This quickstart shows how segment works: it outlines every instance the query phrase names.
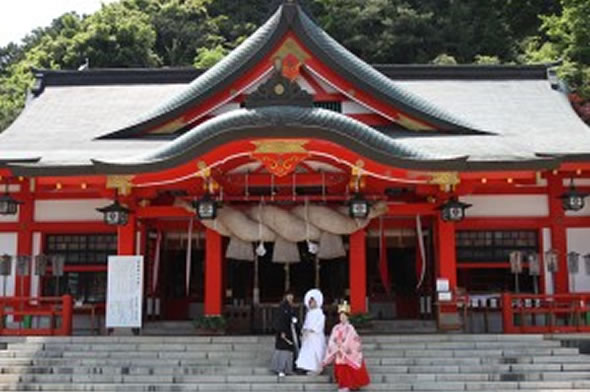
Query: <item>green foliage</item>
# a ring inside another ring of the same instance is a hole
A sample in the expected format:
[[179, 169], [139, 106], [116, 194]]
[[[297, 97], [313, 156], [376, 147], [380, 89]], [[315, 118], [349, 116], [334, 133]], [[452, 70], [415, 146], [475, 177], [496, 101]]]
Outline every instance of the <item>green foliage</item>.
[[432, 60], [432, 64], [441, 65], [456, 65], [457, 63], [456, 59], [452, 56], [449, 55], [445, 53], [442, 53], [437, 56]]
[[223, 316], [198, 316], [193, 322], [194, 327], [198, 329], [210, 331], [221, 331], [225, 329], [227, 322]]
[[373, 319], [373, 318], [370, 314], [366, 313], [361, 313], [363, 314], [356, 314], [352, 315], [349, 317], [349, 321], [355, 328], [359, 328], [368, 327]]
[[500, 64], [500, 60], [497, 56], [477, 55], [476, 55], [474, 59], [474, 63], [476, 64], [485, 65], [495, 65]]
[[209, 68], [216, 64], [220, 60], [229, 52], [222, 45], [217, 45], [214, 49], [202, 48], [197, 49], [197, 55], [194, 60], [194, 66], [199, 69], [204, 69]]
[[526, 43], [523, 59], [528, 62], [546, 62], [562, 60], [562, 64], [559, 69], [559, 75], [567, 80], [570, 85], [584, 98], [590, 99], [590, 23], [588, 17], [590, 13], [590, 2], [586, 0], [561, 0], [562, 9], [560, 14], [542, 15], [541, 35], [530, 38]]

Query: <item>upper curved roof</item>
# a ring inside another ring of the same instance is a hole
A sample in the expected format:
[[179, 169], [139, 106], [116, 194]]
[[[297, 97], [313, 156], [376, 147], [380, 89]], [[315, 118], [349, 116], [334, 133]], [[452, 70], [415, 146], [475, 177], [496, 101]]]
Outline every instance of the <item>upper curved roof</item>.
[[[125, 161], [92, 161], [98, 172], [115, 174], [147, 172], [169, 169], [189, 162], [196, 157], [228, 142], [245, 138], [301, 138], [310, 137], [331, 141], [383, 164], [409, 169], [468, 170], [476, 170], [484, 167], [476, 162], [468, 162], [469, 157], [450, 154], [432, 154], [415, 146], [409, 146], [378, 131], [356, 120], [333, 111], [317, 108], [308, 108], [296, 106], [272, 106], [252, 109], [240, 109], [223, 114], [199, 125], [183, 135], [148, 154]], [[552, 166], [556, 164], [552, 158], [531, 157], [530, 159], [514, 162], [491, 162], [516, 168], [535, 168]], [[483, 166], [489, 166], [490, 162], [484, 162]]]
[[443, 130], [476, 130], [473, 126], [463, 119], [440, 108], [401, 87], [368, 64], [361, 60], [337, 42], [311, 20], [297, 3], [287, 3], [280, 6], [266, 23], [217, 64], [191, 82], [185, 89], [151, 111], [141, 116], [129, 126], [113, 133], [103, 136], [103, 138], [125, 138], [132, 137], [151, 127], [157, 126], [180, 115], [185, 111], [209, 98], [222, 89], [229, 87], [248, 70], [252, 68], [268, 54], [291, 28], [301, 41], [321, 60], [360, 88], [410, 115], [417, 117]]

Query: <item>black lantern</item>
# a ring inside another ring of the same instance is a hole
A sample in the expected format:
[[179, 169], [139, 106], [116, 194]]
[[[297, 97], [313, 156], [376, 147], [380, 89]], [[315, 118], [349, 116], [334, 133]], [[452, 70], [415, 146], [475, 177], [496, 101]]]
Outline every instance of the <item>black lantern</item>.
[[464, 219], [465, 215], [465, 210], [473, 205], [459, 201], [455, 198], [453, 198], [448, 200], [443, 204], [436, 209], [441, 210], [441, 217], [443, 221], [454, 222], [458, 222]]
[[115, 225], [122, 226], [128, 223], [129, 214], [131, 213], [131, 210], [121, 205], [118, 200], [115, 200], [113, 204], [107, 206], [102, 208], [98, 208], [97, 211], [103, 213], [104, 222], [109, 225]]
[[584, 208], [585, 203], [584, 199], [589, 195], [586, 193], [582, 193], [577, 191], [574, 185], [573, 177], [570, 182], [570, 186], [568, 191], [558, 197], [562, 200], [562, 206], [564, 210], [568, 211], [578, 211]]
[[197, 215], [200, 220], [212, 220], [216, 218], [217, 214], [217, 202], [213, 199], [209, 193], [206, 193], [202, 198], [193, 202], [194, 208], [196, 209]]
[[361, 194], [357, 193], [349, 202], [349, 213], [350, 217], [357, 219], [364, 219], [368, 217], [370, 209], [370, 205], [368, 201], [363, 198]]
[[8, 191], [8, 183], [6, 183], [6, 187], [4, 195], [0, 196], [0, 215], [15, 215], [18, 210], [18, 205], [23, 204], [23, 203], [11, 197]]

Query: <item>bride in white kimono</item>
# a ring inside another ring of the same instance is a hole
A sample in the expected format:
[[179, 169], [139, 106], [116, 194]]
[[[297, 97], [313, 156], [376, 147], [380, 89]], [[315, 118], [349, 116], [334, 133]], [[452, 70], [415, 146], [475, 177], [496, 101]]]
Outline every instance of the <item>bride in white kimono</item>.
[[326, 350], [326, 338], [324, 333], [325, 323], [325, 316], [322, 310], [323, 300], [323, 294], [317, 289], [312, 289], [307, 292], [304, 298], [304, 302], [307, 310], [302, 330], [303, 337], [302, 344], [296, 363], [297, 368], [304, 370], [312, 374], [319, 374], [322, 370], [322, 363]]

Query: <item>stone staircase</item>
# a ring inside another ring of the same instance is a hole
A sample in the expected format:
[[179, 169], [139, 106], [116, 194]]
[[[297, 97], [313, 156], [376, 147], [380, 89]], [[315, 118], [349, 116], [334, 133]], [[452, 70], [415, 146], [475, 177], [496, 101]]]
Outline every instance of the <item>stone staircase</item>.
[[[0, 390], [13, 391], [176, 391], [336, 391], [329, 370], [319, 376], [290, 376], [280, 380], [267, 370], [273, 343], [272, 337], [234, 336], [209, 337], [189, 336], [111, 336], [105, 337], [37, 338], [16, 338], [0, 337]], [[365, 391], [509, 391], [518, 390], [541, 391], [590, 391], [590, 357], [579, 354], [577, 349], [562, 347], [558, 340], [546, 340], [540, 335], [429, 335], [414, 335], [364, 336], [364, 351], [373, 382]]]

